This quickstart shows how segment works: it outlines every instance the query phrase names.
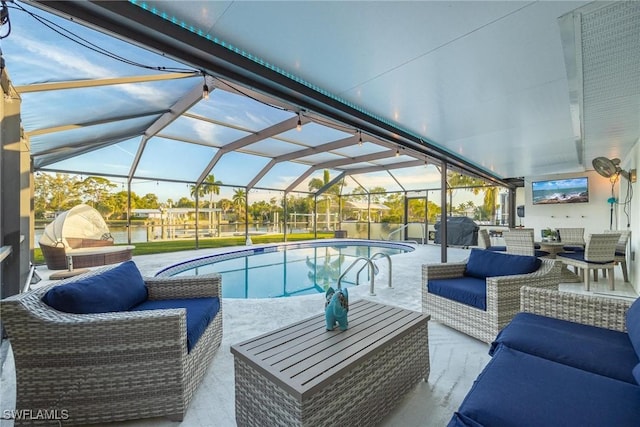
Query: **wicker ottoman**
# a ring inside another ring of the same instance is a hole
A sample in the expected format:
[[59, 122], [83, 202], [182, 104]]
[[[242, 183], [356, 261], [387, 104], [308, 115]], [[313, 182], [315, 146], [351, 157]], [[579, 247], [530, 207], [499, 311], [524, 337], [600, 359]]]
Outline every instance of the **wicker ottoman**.
[[232, 346], [230, 351], [234, 354], [236, 418], [237, 426], [323, 426], [328, 425], [369, 426], [378, 424], [421, 379], [427, 380], [429, 372], [428, 327], [429, 316], [421, 313], [366, 301], [356, 301], [350, 305], [348, 331], [326, 331], [324, 315], [319, 315]]

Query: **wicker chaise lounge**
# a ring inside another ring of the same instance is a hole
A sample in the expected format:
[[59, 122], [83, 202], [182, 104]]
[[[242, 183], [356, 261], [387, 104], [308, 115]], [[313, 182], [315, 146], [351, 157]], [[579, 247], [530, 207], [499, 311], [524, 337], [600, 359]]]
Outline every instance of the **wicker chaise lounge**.
[[48, 269], [53, 270], [60, 270], [100, 266], [114, 264], [130, 260], [132, 259], [132, 253], [135, 246], [131, 245], [113, 245], [113, 240], [97, 240], [91, 241], [87, 239], [83, 239], [82, 245], [66, 247], [64, 245], [56, 246], [51, 246], [39, 244]]
[[114, 245], [114, 240], [105, 221], [97, 210], [85, 204], [79, 204], [61, 214], [52, 222], [46, 226], [39, 240], [39, 244], [48, 268], [52, 270], [60, 270], [100, 266], [118, 263], [130, 260], [132, 256], [132, 250], [136, 247], [129, 245]]
[[[52, 411], [63, 416], [62, 425], [90, 424], [162, 416], [177, 421], [182, 420], [198, 386], [203, 378], [222, 340], [222, 305], [195, 344], [188, 351], [187, 316], [184, 308], [150, 309], [139, 311], [119, 311], [88, 314], [77, 314], [59, 311], [44, 303], [42, 298], [52, 286], [47, 286], [1, 300], [2, 321], [7, 331], [15, 361], [17, 397], [15, 406], [17, 410], [36, 409]], [[148, 301], [197, 299], [221, 297], [221, 279], [218, 274], [204, 276], [156, 278], [144, 278]], [[60, 282], [57, 286], [96, 275], [110, 268], [103, 268], [85, 275]], [[33, 420], [23, 420], [22, 423], [39, 425]], [[51, 420], [41, 420], [44, 425], [51, 425]]]
[[[468, 260], [464, 262], [439, 264], [423, 265], [422, 270], [422, 302], [423, 312], [431, 315], [432, 319], [473, 337], [485, 342], [490, 343], [501, 329], [513, 318], [520, 308], [520, 288], [525, 285], [542, 288], [557, 289], [560, 281], [561, 262], [550, 259], [540, 259], [540, 266], [536, 271], [527, 274], [507, 275], [496, 277], [486, 277], [486, 310], [429, 292], [427, 284], [429, 280], [440, 279], [460, 279], [465, 277]], [[495, 256], [510, 256], [494, 252]]]

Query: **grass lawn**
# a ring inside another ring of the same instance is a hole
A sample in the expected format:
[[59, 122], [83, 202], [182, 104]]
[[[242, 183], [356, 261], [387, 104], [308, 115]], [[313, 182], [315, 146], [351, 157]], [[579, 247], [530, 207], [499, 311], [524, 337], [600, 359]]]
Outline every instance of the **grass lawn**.
[[[133, 255], [143, 255], [191, 250], [195, 249], [195, 239], [181, 239], [179, 240], [161, 241], [134, 243], [135, 247]], [[199, 238], [199, 249], [245, 245], [245, 240], [244, 236], [232, 236], [234, 237], [210, 238]], [[255, 244], [271, 243], [282, 242], [284, 238], [283, 234], [251, 236], [251, 240]], [[291, 241], [310, 240], [316, 237], [311, 233], [295, 234], [287, 235], [287, 242]], [[41, 248], [34, 248], [34, 264], [41, 265], [45, 263]], [[333, 233], [318, 233], [317, 238], [321, 239], [334, 237]]]

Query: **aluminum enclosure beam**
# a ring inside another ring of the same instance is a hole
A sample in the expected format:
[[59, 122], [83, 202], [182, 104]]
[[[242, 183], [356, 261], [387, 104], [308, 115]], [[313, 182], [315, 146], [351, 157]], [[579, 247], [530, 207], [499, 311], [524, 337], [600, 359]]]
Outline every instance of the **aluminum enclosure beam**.
[[329, 94], [317, 90], [301, 81], [292, 78], [277, 70], [265, 66], [249, 55], [214, 42], [196, 32], [172, 23], [164, 18], [129, 2], [96, 1], [92, 2], [34, 1], [35, 5], [63, 16], [70, 16], [100, 30], [106, 31], [117, 37], [148, 48], [195, 68], [257, 90], [350, 126], [403, 147], [410, 148], [441, 161], [447, 161], [450, 165], [473, 173], [497, 185], [511, 186], [498, 176], [443, 148], [432, 142], [417, 136], [397, 126], [344, 103]]

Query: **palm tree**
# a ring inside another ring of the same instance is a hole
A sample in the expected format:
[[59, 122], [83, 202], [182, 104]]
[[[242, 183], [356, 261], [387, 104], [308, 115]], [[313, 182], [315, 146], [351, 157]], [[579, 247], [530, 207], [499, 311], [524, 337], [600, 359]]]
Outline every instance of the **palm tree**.
[[471, 191], [474, 195], [478, 195], [482, 190], [484, 193], [483, 208], [489, 215], [492, 221], [495, 221], [496, 207], [495, 201], [498, 194], [498, 187], [494, 186], [486, 186], [486, 184], [483, 180], [465, 175], [450, 172], [450, 173], [447, 179], [450, 202], [451, 203], [452, 192], [458, 187], [463, 187], [468, 186], [467, 190]]
[[486, 187], [484, 190], [484, 204], [483, 202], [484, 207], [490, 214], [491, 221], [496, 221], [496, 200], [498, 193], [498, 187], [494, 186], [490, 187]]
[[[326, 168], [323, 173], [323, 179], [321, 180], [318, 178], [314, 178], [309, 181], [308, 186], [309, 190], [316, 192], [322, 188], [330, 182], [330, 176], [329, 172]], [[330, 228], [330, 200], [329, 196], [328, 191], [324, 193], [326, 212], [326, 227], [328, 231]]]
[[236, 208], [237, 213], [236, 224], [236, 232], [237, 230], [237, 220], [240, 216], [245, 210], [246, 198], [246, 194], [244, 189], [235, 189], [232, 199], [233, 203]]
[[191, 196], [195, 198], [196, 191], [199, 198], [204, 196], [209, 195], [209, 229], [213, 228], [212, 227], [212, 213], [211, 209], [213, 208], [213, 195], [220, 195], [220, 185], [223, 183], [215, 180], [214, 174], [212, 174], [207, 176], [205, 180], [197, 187], [194, 185], [191, 186]]

